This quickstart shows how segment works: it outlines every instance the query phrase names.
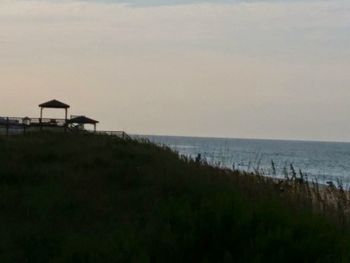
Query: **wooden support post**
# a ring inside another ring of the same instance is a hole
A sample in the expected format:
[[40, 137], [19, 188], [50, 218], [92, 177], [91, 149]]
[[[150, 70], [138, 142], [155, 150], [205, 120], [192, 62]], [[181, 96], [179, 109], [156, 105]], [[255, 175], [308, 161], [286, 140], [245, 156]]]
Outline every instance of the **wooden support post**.
[[68, 125], [67, 122], [68, 115], [68, 111], [66, 107], [65, 112], [65, 122], [64, 126], [65, 134], [67, 131], [68, 126], [67, 128]]
[[43, 107], [39, 108], [41, 109], [40, 112], [40, 117], [39, 122], [40, 130], [41, 132], [43, 128], [42, 125], [43, 111]]
[[8, 137], [9, 133], [9, 119], [7, 116], [6, 121], [6, 134]]

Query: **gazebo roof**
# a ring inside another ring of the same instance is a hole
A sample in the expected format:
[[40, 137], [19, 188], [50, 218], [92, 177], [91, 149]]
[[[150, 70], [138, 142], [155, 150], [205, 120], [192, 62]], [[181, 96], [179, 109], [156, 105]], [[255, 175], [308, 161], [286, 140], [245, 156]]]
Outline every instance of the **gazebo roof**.
[[85, 124], [96, 124], [100, 122], [97, 121], [92, 119], [85, 116], [78, 116], [73, 118], [69, 120], [68, 119], [68, 123]]
[[39, 107], [44, 108], [60, 108], [65, 109], [70, 108], [70, 106], [64, 103], [54, 99], [55, 100], [51, 100], [47, 102], [40, 104]]

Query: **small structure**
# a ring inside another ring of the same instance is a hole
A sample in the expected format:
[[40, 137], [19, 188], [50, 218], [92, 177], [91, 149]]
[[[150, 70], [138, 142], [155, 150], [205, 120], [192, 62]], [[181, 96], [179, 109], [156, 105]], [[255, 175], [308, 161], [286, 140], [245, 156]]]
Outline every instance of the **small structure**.
[[65, 109], [65, 119], [67, 122], [68, 114], [68, 110], [70, 107], [70, 106], [64, 103], [54, 99], [54, 100], [49, 101], [41, 104], [39, 105], [40, 109], [40, 119], [44, 118], [43, 117], [43, 112], [44, 108]]
[[[83, 115], [71, 115], [69, 120], [68, 117], [68, 110], [70, 107], [69, 105], [60, 101], [54, 99], [39, 105], [40, 109], [40, 118], [22, 117], [0, 117], [0, 134], [12, 135], [17, 134], [23, 134], [27, 132], [34, 132], [46, 130], [46, 131], [59, 132], [68, 132], [89, 133], [93, 132], [97, 135], [108, 135], [118, 137], [125, 139], [131, 138], [123, 131], [97, 131], [97, 127], [98, 121], [87, 117]], [[43, 118], [43, 111], [45, 108], [58, 109], [65, 109], [65, 119], [53, 118]], [[84, 129], [86, 124], [93, 125], [93, 131]]]
[[75, 116], [66, 122], [69, 124], [75, 124], [82, 127], [83, 129], [85, 124], [90, 124], [94, 126], [94, 132], [96, 132], [96, 127], [99, 122], [90, 118], [89, 118], [85, 116]]

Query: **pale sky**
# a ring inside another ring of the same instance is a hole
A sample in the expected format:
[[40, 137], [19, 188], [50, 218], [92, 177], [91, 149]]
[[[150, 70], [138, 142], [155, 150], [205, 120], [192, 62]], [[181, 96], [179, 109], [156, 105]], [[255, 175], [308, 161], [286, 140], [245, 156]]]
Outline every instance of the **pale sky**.
[[61, 100], [71, 105], [71, 114], [83, 114], [101, 121], [99, 129], [114, 130], [124, 130], [129, 133], [247, 138], [300, 139], [350, 141], [350, 0], [251, 1], [149, 0], [98, 1], [60, 0], [0, 0], [0, 115], [37, 117], [39, 113], [38, 104], [53, 98]]

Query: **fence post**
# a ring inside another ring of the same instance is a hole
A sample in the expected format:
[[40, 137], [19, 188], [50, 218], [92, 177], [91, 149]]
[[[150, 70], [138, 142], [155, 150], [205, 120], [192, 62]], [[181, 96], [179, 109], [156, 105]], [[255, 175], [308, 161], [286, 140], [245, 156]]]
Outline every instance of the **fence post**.
[[42, 118], [39, 118], [40, 131], [42, 131]]
[[9, 133], [9, 119], [7, 116], [6, 121], [6, 134], [8, 137]]

